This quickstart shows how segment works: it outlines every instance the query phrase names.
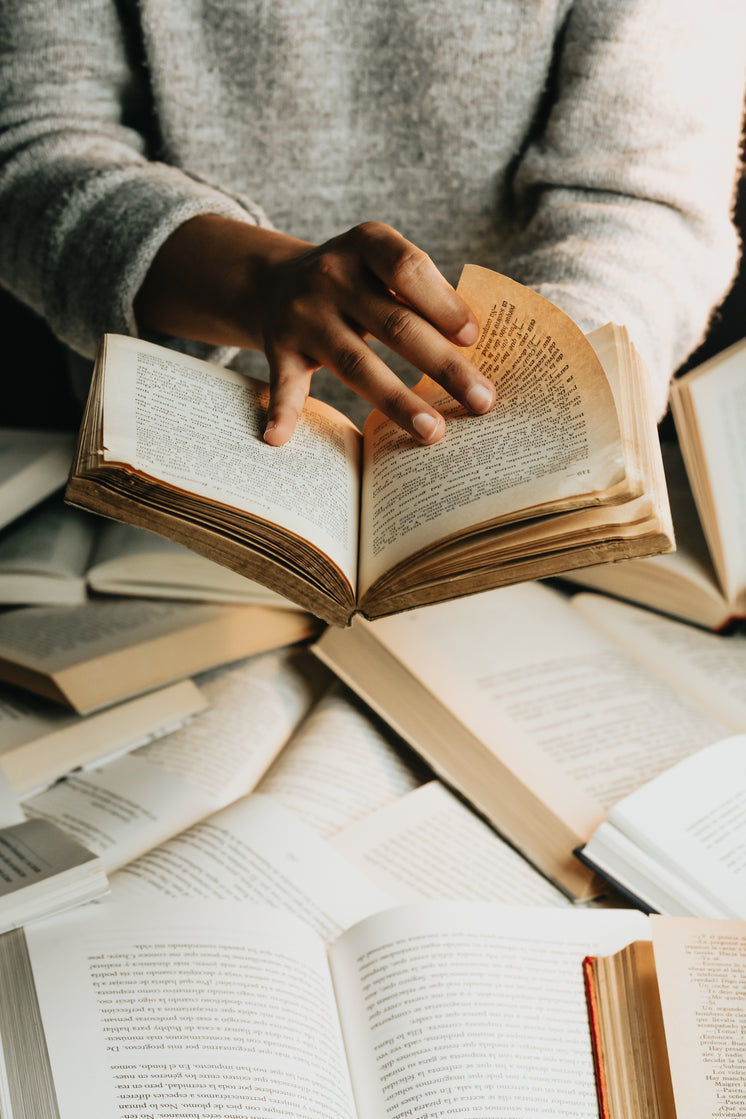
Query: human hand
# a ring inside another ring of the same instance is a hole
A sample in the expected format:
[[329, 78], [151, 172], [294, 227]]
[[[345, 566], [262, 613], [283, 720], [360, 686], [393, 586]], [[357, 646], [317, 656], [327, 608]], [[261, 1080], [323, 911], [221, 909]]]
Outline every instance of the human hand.
[[368, 221], [318, 246], [274, 231], [214, 215], [203, 215], [186, 222], [166, 241], [154, 260], [134, 304], [139, 326], [210, 343], [265, 350], [270, 369], [270, 399], [264, 439], [279, 447], [291, 437], [309, 391], [312, 373], [322, 365], [423, 444], [438, 442], [445, 430], [444, 418], [406, 386], [363, 340], [374, 336], [443, 386], [451, 395], [479, 415], [494, 406], [495, 388], [458, 350], [478, 339], [478, 326], [473, 313], [442, 276], [430, 258], [388, 225]]
[[475, 317], [427, 255], [389, 226], [369, 221], [319, 246], [295, 247], [264, 265], [258, 300], [259, 328], [270, 368], [270, 400], [264, 439], [274, 446], [289, 440], [308, 395], [312, 373], [323, 364], [351, 388], [423, 444], [435, 443], [444, 434], [444, 418], [404, 384], [363, 340], [366, 336], [378, 339], [446, 388], [449, 393], [476, 413], [486, 412], [494, 405], [495, 389], [457, 349], [474, 343], [479, 335]]

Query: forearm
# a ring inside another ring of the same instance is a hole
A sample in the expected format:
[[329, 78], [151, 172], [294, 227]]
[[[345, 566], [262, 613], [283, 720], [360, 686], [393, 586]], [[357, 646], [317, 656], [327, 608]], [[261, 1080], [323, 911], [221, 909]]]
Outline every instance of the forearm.
[[156, 332], [216, 345], [262, 350], [264, 346], [257, 302], [263, 286], [263, 276], [268, 266], [313, 248], [311, 244], [275, 231], [212, 214], [205, 214], [183, 223], [163, 244], [154, 258], [134, 302], [135, 319], [140, 332]]

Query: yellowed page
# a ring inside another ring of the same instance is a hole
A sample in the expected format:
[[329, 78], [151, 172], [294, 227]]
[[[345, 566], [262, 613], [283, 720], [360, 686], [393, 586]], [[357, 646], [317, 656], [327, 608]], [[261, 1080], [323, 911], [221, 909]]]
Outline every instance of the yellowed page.
[[323, 552], [343, 573], [355, 591], [358, 537], [360, 434], [350, 421], [324, 403], [309, 398], [291, 441], [278, 449], [264, 444], [261, 434], [268, 398], [268, 386], [231, 371], [128, 338], [107, 335], [107, 374], [104, 387], [103, 414], [104, 462], [122, 463], [169, 485], [246, 512], [296, 534]]
[[45, 673], [57, 673], [132, 646], [173, 634], [175, 641], [180, 630], [191, 628], [218, 617], [230, 607], [151, 600], [115, 600], [99, 599], [68, 607], [32, 607], [0, 614], [0, 657]]
[[742, 921], [713, 921], [693, 919], [652, 917], [650, 921], [675, 1102], [677, 1119], [719, 1119], [746, 1115], [746, 924]]
[[354, 927], [331, 947], [329, 957], [347, 1050], [359, 1119], [403, 1119], [420, 1114], [430, 1119], [481, 1116], [493, 1119], [597, 1119], [598, 1112], [581, 962], [585, 955], [612, 952], [648, 932], [648, 921], [639, 913], [522, 909], [479, 903], [443, 903], [425, 902], [379, 914]]
[[583, 496], [609, 489], [625, 477], [624, 458], [618, 418], [612, 392], [600, 362], [582, 333], [570, 319], [540, 296], [505, 277], [475, 266], [466, 266], [458, 290], [474, 310], [482, 328], [480, 339], [466, 354], [497, 386], [497, 406], [488, 416], [471, 416], [438, 385], [426, 380], [420, 383], [419, 393], [446, 416], [446, 436], [434, 446], [420, 447], [379, 413], [373, 413], [365, 425], [361, 537], [360, 596], [384, 572], [405, 557], [448, 535], [546, 503], [593, 504]]
[[572, 902], [545, 878], [439, 781], [430, 781], [339, 832], [333, 840], [339, 851], [355, 862], [365, 874], [402, 901], [421, 899], [479, 900], [538, 906], [570, 906]]

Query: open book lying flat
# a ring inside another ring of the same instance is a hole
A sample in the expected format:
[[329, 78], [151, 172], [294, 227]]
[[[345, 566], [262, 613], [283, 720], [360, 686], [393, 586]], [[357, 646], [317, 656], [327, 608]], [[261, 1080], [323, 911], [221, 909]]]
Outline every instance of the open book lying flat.
[[746, 732], [746, 634], [718, 635], [600, 595], [580, 594], [570, 601], [544, 584], [528, 583], [371, 622], [359, 618], [347, 629], [327, 628], [313, 651], [530, 860], [577, 898], [602, 887], [571, 852], [589, 840], [614, 804], [685, 757], [732, 734]]
[[667, 612], [708, 628], [721, 629], [732, 619], [746, 617], [746, 444], [742, 435], [746, 426], [746, 338], [686, 374], [672, 384], [671, 401], [681, 453], [673, 446], [664, 449], [664, 460], [677, 543], [675, 554], [585, 568], [569, 575], [574, 581]]
[[600, 1114], [604, 1119], [721, 1119], [746, 1115], [746, 922], [736, 921], [651, 917], [652, 939], [633, 943], [612, 956], [584, 961], [597, 1076]]
[[722, 739], [680, 762], [617, 803], [580, 853], [582, 859], [644, 908], [663, 914], [698, 917], [746, 918], [746, 734]]
[[264, 605], [280, 609], [297, 609], [286, 598], [168, 539], [148, 531], [88, 514], [64, 504], [61, 498], [50, 498], [0, 534], [0, 603], [16, 605], [72, 605], [84, 602], [90, 592], [143, 597]]
[[371, 618], [609, 559], [659, 553], [673, 548], [673, 535], [647, 375], [624, 329], [610, 325], [586, 338], [565, 314], [528, 288], [486, 269], [466, 266], [458, 289], [481, 323], [480, 339], [466, 354], [496, 384], [498, 404], [490, 415], [471, 416], [429, 378], [419, 383], [418, 392], [446, 416], [446, 435], [440, 443], [423, 448], [378, 412], [369, 417], [362, 435], [344, 416], [319, 401], [309, 400], [291, 441], [281, 448], [270, 448], [261, 440], [268, 392], [265, 384], [134, 339], [107, 335], [100, 348], [67, 496], [70, 503], [158, 532], [277, 591], [333, 625], [346, 625], [357, 610]]
[[375, 913], [341, 934], [328, 949], [310, 927], [283, 911], [238, 903], [146, 899], [140, 905], [108, 902], [0, 938], [0, 987], [15, 994], [0, 1001], [0, 1105], [4, 1119], [57, 1116], [61, 1119], [97, 1119], [117, 1115], [323, 1116], [327, 1119], [364, 1119], [465, 1116], [597, 1119], [593, 1063], [583, 984], [582, 957], [615, 952], [632, 939], [648, 936], [648, 919], [638, 913], [516, 909], [480, 903], [426, 903]]

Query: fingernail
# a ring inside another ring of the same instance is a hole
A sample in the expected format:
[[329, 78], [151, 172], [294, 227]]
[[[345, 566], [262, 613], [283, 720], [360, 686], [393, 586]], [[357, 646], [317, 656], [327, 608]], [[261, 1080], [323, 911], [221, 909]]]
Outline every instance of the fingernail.
[[466, 401], [471, 410], [477, 414], [482, 414], [486, 412], [491, 408], [493, 400], [491, 392], [484, 385], [474, 385], [468, 391], [466, 395]]
[[474, 322], [468, 322], [454, 337], [454, 341], [460, 345], [470, 345], [477, 341], [479, 334], [479, 330], [478, 325]]
[[438, 421], [429, 414], [425, 413], [418, 413], [412, 419], [412, 426], [419, 436], [424, 439], [430, 439], [435, 432], [438, 426]]

